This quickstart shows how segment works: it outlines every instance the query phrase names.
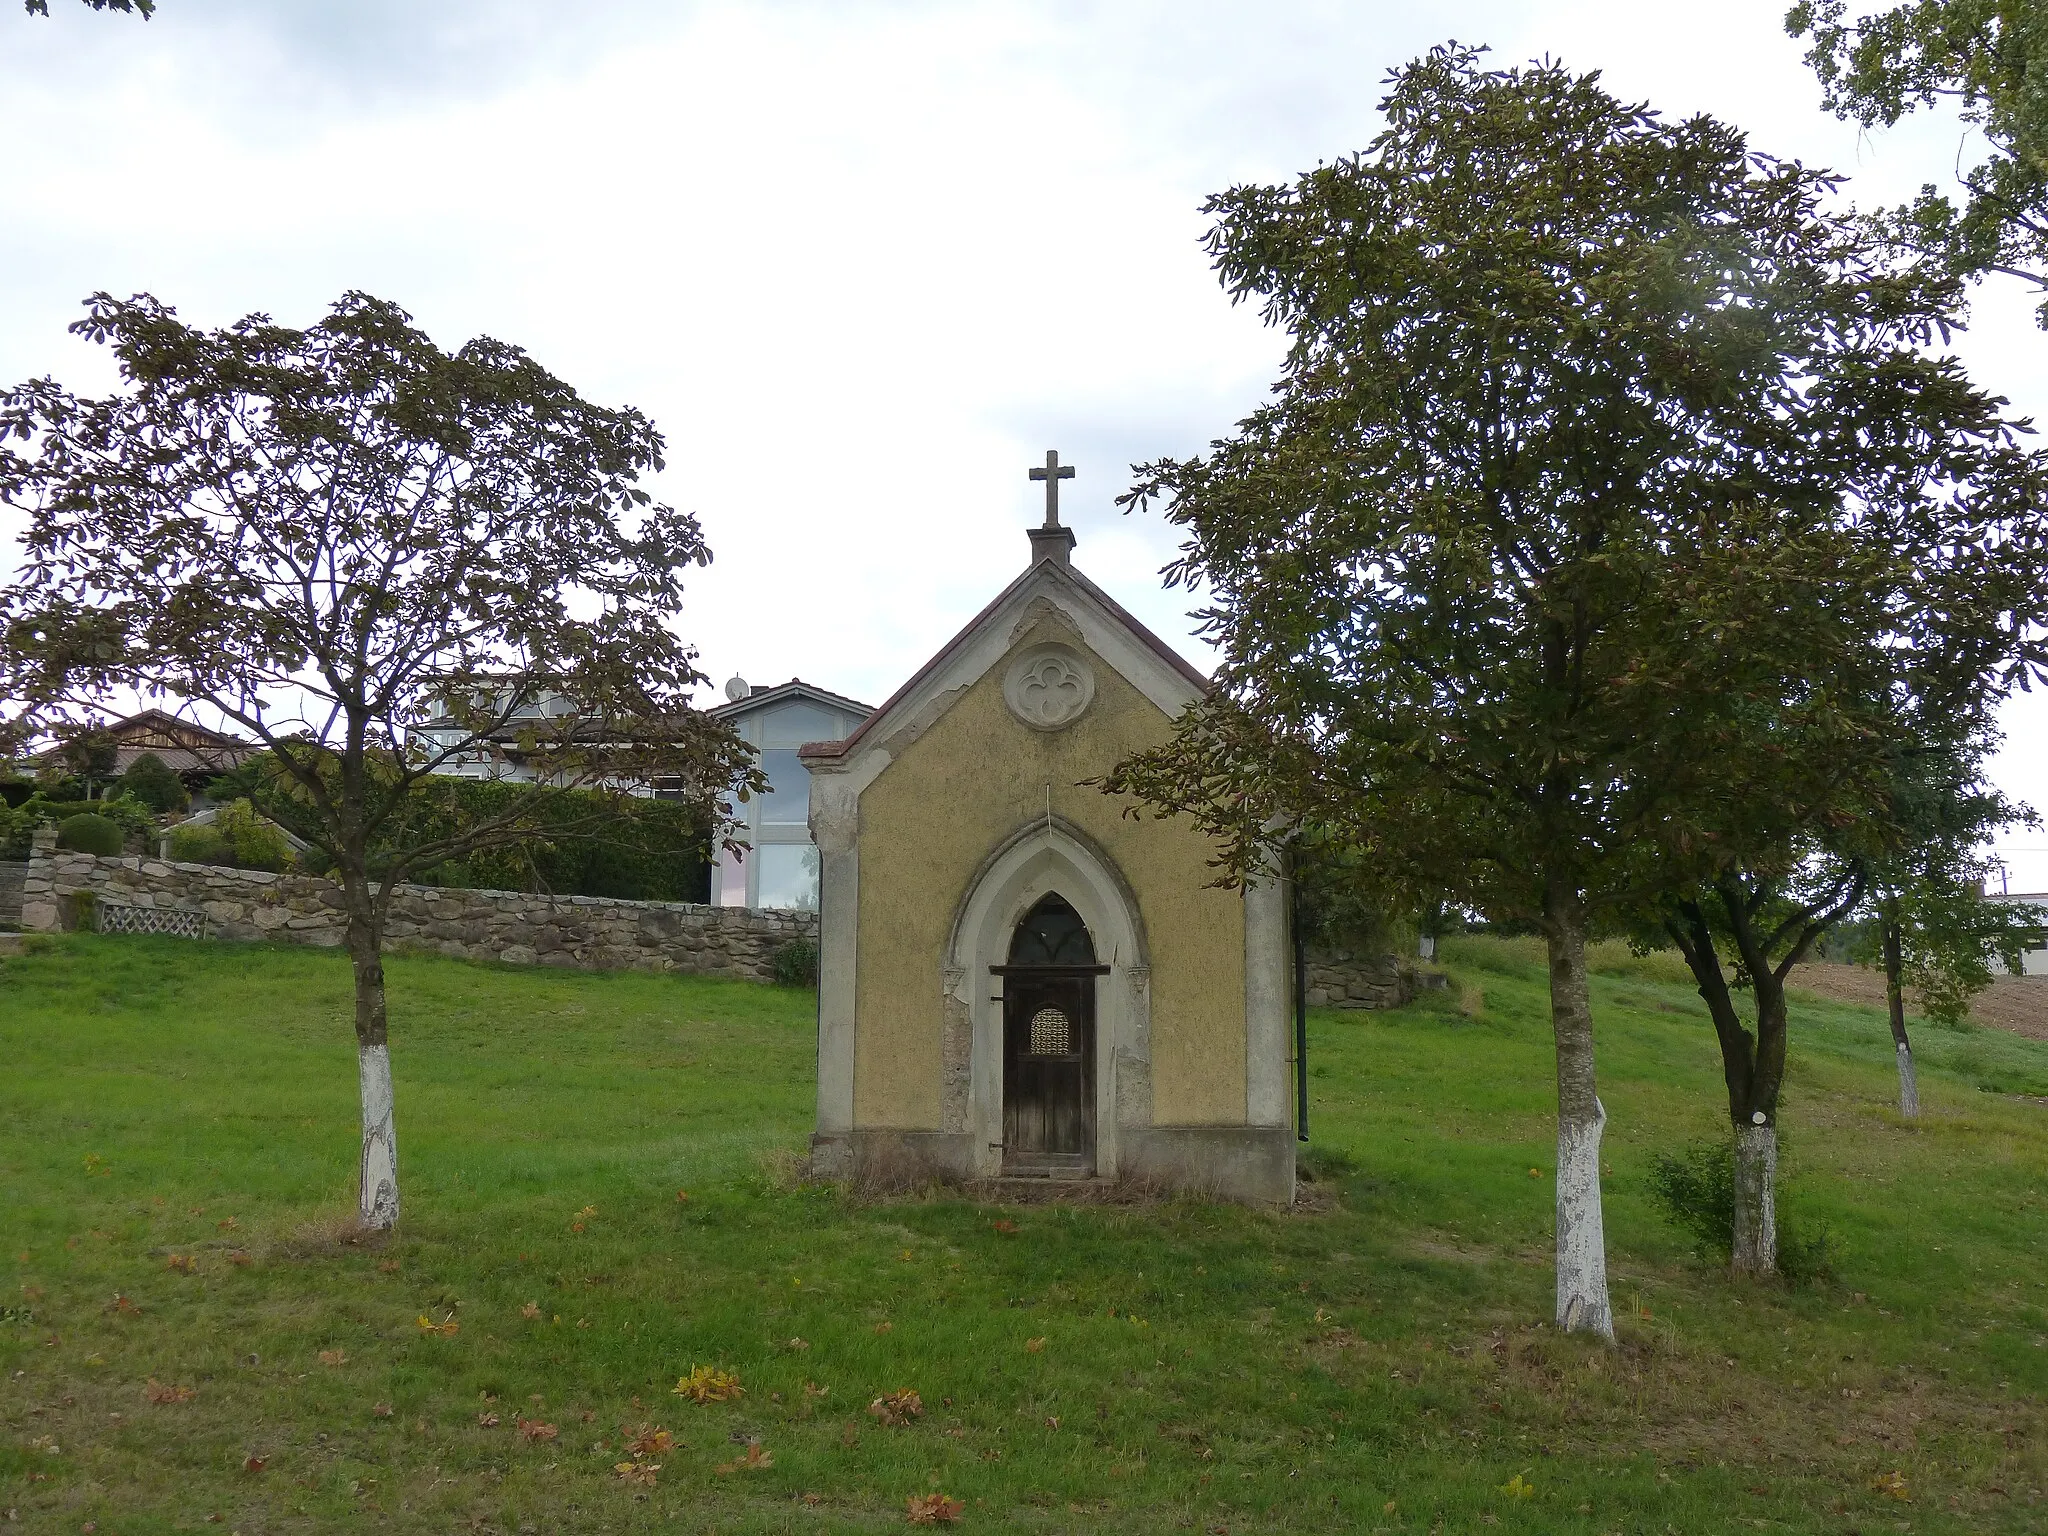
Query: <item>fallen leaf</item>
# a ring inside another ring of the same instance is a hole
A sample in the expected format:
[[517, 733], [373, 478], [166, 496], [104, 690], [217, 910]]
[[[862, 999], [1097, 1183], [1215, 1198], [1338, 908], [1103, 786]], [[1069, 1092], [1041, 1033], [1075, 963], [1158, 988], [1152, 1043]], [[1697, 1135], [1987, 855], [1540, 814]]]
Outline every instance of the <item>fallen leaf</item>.
[[227, 1255], [228, 1261], [236, 1267], [249, 1267], [253, 1261], [251, 1255], [245, 1250], [231, 1250]]
[[1911, 1496], [1907, 1481], [1901, 1472], [1896, 1469], [1887, 1474], [1882, 1474], [1872, 1480], [1872, 1488], [1887, 1496], [1903, 1502], [1911, 1502]]
[[189, 1274], [197, 1272], [197, 1256], [182, 1254], [172, 1254], [167, 1258], [165, 1268], [171, 1271]]
[[880, 1335], [889, 1333], [893, 1331], [893, 1323], [889, 1321], [883, 1321], [875, 1325], [873, 1330], [876, 1334]]
[[265, 1456], [250, 1455], [244, 1459], [243, 1469], [246, 1473], [255, 1474], [263, 1471], [269, 1458]]
[[1536, 1491], [1534, 1485], [1526, 1481], [1523, 1473], [1518, 1472], [1505, 1484], [1501, 1485], [1500, 1491], [1511, 1498], [1524, 1499], [1532, 1497]]
[[541, 1315], [541, 1309], [536, 1302], [530, 1301], [522, 1305], [521, 1312], [522, 1316], [530, 1320], [538, 1319]]
[[123, 1294], [117, 1294], [110, 1305], [109, 1310], [119, 1315], [130, 1316], [140, 1315], [142, 1309], [129, 1298]]
[[631, 1485], [650, 1488], [656, 1485], [661, 1466], [657, 1463], [640, 1463], [628, 1461], [614, 1464], [615, 1474], [623, 1481]]
[[910, 1495], [906, 1501], [906, 1519], [909, 1524], [935, 1525], [953, 1523], [965, 1509], [964, 1502], [937, 1492], [925, 1495]]
[[886, 1427], [901, 1427], [924, 1413], [924, 1406], [918, 1393], [911, 1389], [905, 1388], [876, 1397], [871, 1403], [868, 1412]]
[[551, 1442], [557, 1439], [558, 1431], [555, 1425], [527, 1419], [521, 1417], [518, 1421], [518, 1429], [522, 1436], [530, 1442]]
[[730, 1462], [719, 1464], [714, 1470], [719, 1475], [726, 1475], [737, 1470], [760, 1470], [770, 1468], [774, 1465], [773, 1454], [763, 1450], [758, 1441], [750, 1440], [742, 1456]]
[[745, 1395], [737, 1375], [716, 1367], [698, 1365], [687, 1376], [680, 1378], [672, 1394], [682, 1396], [700, 1404], [731, 1401]]
[[671, 1432], [662, 1427], [643, 1425], [625, 1443], [624, 1448], [635, 1457], [664, 1454], [671, 1450], [675, 1443]]
[[1010, 1236], [1017, 1235], [1021, 1229], [1016, 1222], [1006, 1219], [1000, 1219], [992, 1223], [992, 1230], [1001, 1235]]
[[1059, 1429], [1061, 1421], [1058, 1416], [1047, 1416], [1044, 1421], [1046, 1427], [1055, 1430]]
[[217, 1221], [217, 1229], [224, 1231], [233, 1230], [238, 1227], [238, 1221], [233, 1215]]
[[332, 1367], [344, 1364], [348, 1360], [344, 1349], [337, 1348], [319, 1351], [318, 1358], [322, 1365]]
[[476, 1414], [476, 1421], [479, 1426], [489, 1428], [494, 1428], [499, 1426], [501, 1422], [500, 1416], [496, 1413], [486, 1411]]
[[804, 1384], [803, 1391], [806, 1398], [811, 1399], [821, 1399], [828, 1395], [830, 1389], [807, 1380]]
[[793, 1352], [807, 1351], [811, 1347], [809, 1342], [799, 1337], [792, 1337], [786, 1343], [785, 1348]]
[[373, 1405], [371, 1412], [375, 1417], [384, 1418], [392, 1418], [394, 1410], [391, 1404], [382, 1402]]
[[416, 1326], [425, 1333], [431, 1333], [450, 1338], [459, 1332], [459, 1324], [451, 1313], [443, 1322], [436, 1324], [425, 1313], [416, 1318]]
[[184, 1403], [196, 1398], [196, 1389], [179, 1385], [163, 1385], [153, 1377], [148, 1379], [146, 1390], [149, 1401], [161, 1405]]
[[1045, 1348], [1046, 1338], [1042, 1336], [1029, 1339], [1025, 1342], [1025, 1351], [1031, 1353], [1040, 1353]]
[[687, 1204], [690, 1198], [687, 1190], [678, 1189], [676, 1196], [676, 1203], [681, 1204]]
[[381, 1273], [394, 1274], [400, 1270], [400, 1261], [393, 1259], [388, 1260], [380, 1261], [377, 1267]]

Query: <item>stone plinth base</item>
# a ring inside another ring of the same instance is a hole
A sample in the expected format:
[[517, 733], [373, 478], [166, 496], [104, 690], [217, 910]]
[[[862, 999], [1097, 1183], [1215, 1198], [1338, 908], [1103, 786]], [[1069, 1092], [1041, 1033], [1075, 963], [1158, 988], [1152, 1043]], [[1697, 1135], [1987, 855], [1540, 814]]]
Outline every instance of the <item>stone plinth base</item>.
[[[1290, 1127], [1172, 1126], [1119, 1129], [1120, 1169], [1115, 1182], [1255, 1205], [1287, 1205], [1293, 1202], [1296, 1140]], [[872, 1129], [812, 1137], [810, 1168], [813, 1177], [847, 1181], [874, 1190], [908, 1189], [931, 1183], [967, 1185], [979, 1182], [971, 1133]]]

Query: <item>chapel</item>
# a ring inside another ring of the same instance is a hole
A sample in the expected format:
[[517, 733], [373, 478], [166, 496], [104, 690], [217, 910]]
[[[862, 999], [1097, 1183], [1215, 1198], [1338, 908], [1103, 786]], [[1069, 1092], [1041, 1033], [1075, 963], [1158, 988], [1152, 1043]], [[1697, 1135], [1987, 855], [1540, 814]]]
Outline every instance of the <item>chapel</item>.
[[1207, 679], [1074, 566], [1075, 533], [1058, 520], [1059, 481], [1074, 474], [1050, 452], [1042, 469], [1047, 505], [1024, 572], [845, 739], [805, 743], [799, 754], [810, 775], [809, 834], [819, 856], [818, 1110], [812, 1164], [818, 1175], [907, 1184], [934, 1178], [1131, 1180], [1257, 1203], [1290, 1203], [1295, 1179], [1290, 1046], [1291, 971], [1287, 897], [1277, 877], [1238, 891], [1214, 887], [1209, 840], [1184, 818], [1135, 817], [1092, 783], [1129, 753], [1161, 742]]

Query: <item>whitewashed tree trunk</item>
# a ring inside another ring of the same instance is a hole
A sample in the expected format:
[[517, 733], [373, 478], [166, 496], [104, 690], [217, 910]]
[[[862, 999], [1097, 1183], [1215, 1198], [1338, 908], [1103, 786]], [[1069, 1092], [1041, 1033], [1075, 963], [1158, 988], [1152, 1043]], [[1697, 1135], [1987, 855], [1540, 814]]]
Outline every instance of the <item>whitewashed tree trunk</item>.
[[1886, 974], [1888, 1023], [1894, 1040], [1900, 1087], [1900, 1111], [1905, 1117], [1918, 1117], [1917, 1081], [1905, 1019], [1903, 984], [1903, 945], [1901, 924], [1896, 901], [1888, 901], [1883, 909], [1882, 924], [1883, 955]]
[[362, 1125], [358, 1216], [365, 1229], [383, 1232], [396, 1226], [400, 1212], [393, 1092], [389, 1055], [385, 985], [378, 930], [372, 918], [361, 913], [368, 903], [366, 893], [351, 913], [345, 934], [354, 972]]
[[1732, 1268], [1738, 1275], [1765, 1276], [1777, 1273], [1777, 1232], [1775, 1216], [1775, 1178], [1777, 1162], [1777, 1140], [1774, 1124], [1753, 1122], [1736, 1128]]
[[393, 1092], [388, 1045], [359, 1046], [359, 1074], [361, 1095], [362, 1133], [360, 1176], [360, 1219], [365, 1229], [388, 1230], [396, 1225], [400, 1208], [398, 1184]]
[[1585, 957], [1585, 920], [1575, 896], [1553, 890], [1547, 902], [1547, 930], [1558, 1089], [1556, 1196], [1556, 1321], [1566, 1332], [1589, 1331], [1611, 1342], [1615, 1336], [1605, 1270], [1600, 1151], [1606, 1116], [1596, 1091], [1593, 1035]]

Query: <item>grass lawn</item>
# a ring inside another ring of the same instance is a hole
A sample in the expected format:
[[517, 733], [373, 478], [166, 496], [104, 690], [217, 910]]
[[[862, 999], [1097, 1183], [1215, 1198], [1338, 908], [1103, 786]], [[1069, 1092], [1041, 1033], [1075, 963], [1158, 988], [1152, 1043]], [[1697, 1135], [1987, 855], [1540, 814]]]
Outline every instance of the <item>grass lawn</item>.
[[[990, 1209], [946, 1195], [869, 1204], [788, 1176], [812, 1114], [812, 996], [708, 980], [517, 970], [402, 957], [390, 963], [405, 1222], [386, 1246], [350, 1244], [356, 1097], [346, 960], [331, 952], [71, 936], [0, 963], [0, 1305], [0, 1519], [36, 1531], [841, 1531], [903, 1526], [912, 1495], [961, 1500], [958, 1528], [1060, 1531], [2021, 1532], [2048, 1525], [2048, 1225], [2048, 1088], [2048, 1045], [1993, 1032], [1921, 1031], [1923, 1119], [1901, 1121], [1881, 1017], [1849, 1004], [1799, 1003], [1785, 1118], [1791, 1224], [1833, 1233], [1834, 1278], [1802, 1290], [1731, 1286], [1658, 1217], [1645, 1188], [1653, 1155], [1718, 1133], [1720, 1069], [1703, 1008], [1667, 968], [1620, 958], [1595, 984], [1608, 1138], [1607, 1229], [1621, 1341], [1612, 1351], [1548, 1329], [1552, 1065], [1541, 963], [1525, 944], [1470, 940], [1446, 948], [1463, 993], [1393, 1013], [1311, 1017], [1315, 1198], [1287, 1216], [1202, 1204]], [[671, 1391], [697, 1365], [736, 1374], [744, 1397], [698, 1405]], [[923, 1414], [892, 1428], [868, 1406], [900, 1388], [920, 1394]], [[676, 1442], [635, 1459], [625, 1441], [646, 1426]]]

